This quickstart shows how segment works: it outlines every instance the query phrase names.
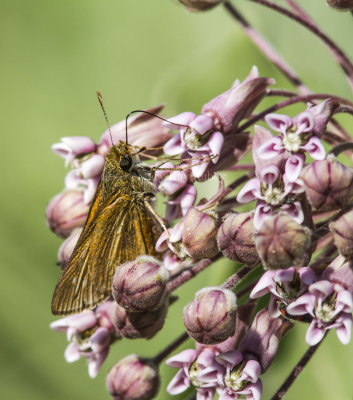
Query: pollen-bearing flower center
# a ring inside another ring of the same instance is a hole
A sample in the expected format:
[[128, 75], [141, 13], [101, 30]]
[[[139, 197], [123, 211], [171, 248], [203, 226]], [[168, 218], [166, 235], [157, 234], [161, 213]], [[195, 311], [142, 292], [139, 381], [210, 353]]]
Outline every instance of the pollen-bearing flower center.
[[273, 205], [278, 205], [282, 203], [285, 196], [284, 192], [283, 192], [282, 188], [270, 185], [271, 186], [265, 186], [265, 184], [262, 188], [262, 192], [263, 200], [267, 203]]
[[243, 362], [240, 368], [239, 367], [239, 366], [234, 368], [224, 379], [226, 386], [230, 387], [234, 392], [242, 390], [247, 386], [248, 386], [249, 382], [245, 380], [241, 379], [243, 367], [244, 367]]
[[189, 378], [191, 383], [196, 387], [201, 387], [202, 385], [202, 383], [201, 382], [197, 380], [197, 375], [199, 371], [199, 368], [196, 362], [197, 361], [193, 362], [189, 368]]
[[294, 132], [289, 132], [283, 137], [282, 141], [284, 148], [289, 152], [298, 152], [300, 149], [300, 147], [302, 144], [301, 136]]
[[320, 306], [315, 307], [315, 314], [317, 318], [324, 322], [328, 323], [333, 321], [335, 317], [334, 306], [335, 305], [325, 302]]

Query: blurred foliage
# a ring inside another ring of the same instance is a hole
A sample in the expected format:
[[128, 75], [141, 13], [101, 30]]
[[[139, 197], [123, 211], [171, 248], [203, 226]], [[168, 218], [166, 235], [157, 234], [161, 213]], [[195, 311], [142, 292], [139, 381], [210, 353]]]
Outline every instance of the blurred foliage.
[[[97, 139], [105, 129], [104, 119], [95, 95], [96, 89], [101, 91], [112, 123], [123, 119], [130, 110], [166, 102], [167, 117], [186, 110], [198, 112], [204, 102], [227, 89], [236, 77], [243, 79], [254, 64], [258, 65], [261, 75], [276, 77], [278, 88], [289, 88], [288, 83], [256, 49], [222, 7], [203, 14], [189, 14], [178, 4], [170, 0], [89, 1], [2, 0], [0, 14], [2, 143], [0, 160], [2, 164], [1, 251], [1, 375], [0, 398], [12, 400], [109, 399], [104, 382], [107, 371], [117, 360], [132, 352], [144, 355], [153, 355], [183, 330], [181, 315], [182, 308], [202, 286], [219, 284], [234, 270], [234, 263], [228, 262], [218, 263], [178, 291], [180, 301], [173, 305], [164, 330], [151, 341], [118, 342], [113, 348], [98, 377], [94, 380], [89, 378], [84, 360], [68, 366], [63, 357], [66, 341], [65, 336], [49, 330], [51, 296], [60, 272], [56, 264], [56, 254], [60, 241], [46, 227], [44, 215], [46, 204], [63, 186], [63, 161], [51, 153], [49, 146], [63, 136], [84, 135]], [[259, 6], [242, 1], [236, 1], [239, 7], [249, 19], [273, 44], [313, 90], [351, 96], [343, 75], [322, 44], [290, 21]], [[314, 358], [287, 395], [288, 400], [302, 398], [316, 400], [352, 398], [353, 344], [343, 347], [332, 332]], [[305, 327], [299, 326], [285, 337], [276, 360], [264, 379], [264, 399], [268, 399], [280, 384], [307, 347], [304, 342]], [[352, 15], [338, 13], [326, 7], [324, 0], [304, 1], [300, 1], [330, 35], [353, 56], [352, 37]], [[176, 371], [162, 365], [163, 383], [158, 399], [168, 399], [164, 388]], [[352, 129], [352, 121], [347, 117], [343, 122]]]

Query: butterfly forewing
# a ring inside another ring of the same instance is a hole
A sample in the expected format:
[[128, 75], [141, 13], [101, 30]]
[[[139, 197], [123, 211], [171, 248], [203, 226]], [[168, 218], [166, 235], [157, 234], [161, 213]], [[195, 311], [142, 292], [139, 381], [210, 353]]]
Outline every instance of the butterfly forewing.
[[[134, 185], [134, 179], [140, 179], [118, 170], [118, 175], [114, 178], [118, 181], [111, 184], [104, 182], [105, 176], [113, 176], [110, 169], [106, 175], [104, 173], [91, 206], [85, 226], [66, 268], [56, 287], [52, 302], [52, 313], [58, 315], [76, 313], [87, 309], [91, 309], [111, 296], [112, 279], [116, 267], [125, 262], [134, 260], [138, 255], [156, 255], [155, 249], [156, 235], [160, 230], [156, 228], [156, 220], [144, 203], [143, 185]], [[105, 170], [110, 167], [106, 162]]]

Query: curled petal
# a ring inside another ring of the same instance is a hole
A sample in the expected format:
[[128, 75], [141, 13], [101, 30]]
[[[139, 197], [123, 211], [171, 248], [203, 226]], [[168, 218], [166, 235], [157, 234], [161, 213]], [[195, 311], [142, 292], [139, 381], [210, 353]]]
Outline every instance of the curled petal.
[[257, 198], [261, 198], [261, 183], [259, 179], [257, 178], [253, 178], [245, 184], [243, 188], [240, 191], [237, 196], [237, 201], [240, 203], [247, 203], [252, 201], [256, 199]]
[[285, 269], [276, 271], [275, 279], [275, 282], [290, 282], [293, 280], [295, 269], [294, 267], [292, 267]]
[[316, 281], [316, 277], [315, 273], [311, 268], [307, 267], [301, 267], [303, 268], [299, 268], [298, 273], [302, 284], [309, 286], [314, 282]]
[[82, 164], [80, 170], [82, 174], [83, 178], [92, 178], [98, 176], [100, 176], [103, 170], [105, 162], [105, 157], [101, 155], [97, 154], [94, 154], [94, 155], [84, 162]]
[[307, 293], [298, 298], [287, 306], [287, 311], [289, 314], [296, 315], [303, 315], [308, 313], [314, 317], [313, 310], [315, 306], [315, 296], [311, 294]]
[[[194, 159], [191, 163], [195, 165], [191, 168], [193, 176], [196, 178], [201, 178], [202, 176], [205, 172], [210, 162], [210, 159], [201, 161], [201, 160]], [[206, 153], [202, 154], [201, 152], [201, 156], [207, 157], [210, 155]]]
[[199, 115], [189, 123], [189, 126], [195, 130], [198, 133], [202, 135], [207, 132], [211, 130], [213, 126], [213, 119], [206, 115]]
[[281, 134], [286, 134], [287, 130], [292, 126], [293, 122], [291, 118], [289, 116], [280, 114], [269, 114], [265, 116], [265, 120], [268, 125], [271, 129], [283, 133]]
[[77, 343], [73, 342], [71, 342], [67, 347], [64, 354], [65, 360], [69, 363], [77, 361], [79, 359], [81, 355]]
[[92, 349], [95, 353], [101, 352], [105, 347], [109, 346], [110, 342], [110, 333], [108, 329], [103, 327], [99, 327], [91, 337], [89, 341], [90, 345]]
[[259, 363], [257, 361], [253, 360], [249, 360], [246, 364], [243, 370], [242, 374], [241, 379], [249, 381], [253, 383], [257, 382], [259, 377], [261, 373], [261, 367]]
[[228, 369], [230, 369], [239, 363], [243, 360], [243, 356], [241, 352], [237, 351], [227, 351], [229, 352], [222, 353], [216, 356], [216, 359], [218, 363], [219, 363]]
[[196, 351], [191, 349], [187, 349], [170, 358], [166, 361], [166, 365], [176, 368], [181, 368], [185, 365], [189, 365], [195, 360], [197, 356], [197, 352]]
[[325, 280], [321, 280], [312, 284], [309, 288], [309, 292], [317, 298], [323, 300], [328, 296], [333, 293], [334, 290], [333, 285], [330, 281]]
[[264, 220], [272, 215], [272, 210], [271, 206], [262, 201], [259, 201], [255, 209], [254, 218], [253, 222], [255, 230], [259, 230]]
[[176, 155], [181, 153], [185, 151], [186, 147], [182, 142], [180, 133], [179, 133], [174, 136], [167, 142], [165, 144], [163, 148], [165, 154], [170, 155]]
[[340, 290], [337, 295], [336, 302], [336, 310], [337, 308], [344, 312], [351, 313], [353, 310], [353, 298], [352, 293], [346, 290]]
[[294, 118], [294, 122], [295, 122], [297, 126], [297, 130], [296, 133], [299, 134], [303, 132], [311, 132], [314, 127], [314, 119], [312, 115], [308, 112], [306, 111], [301, 113]]
[[178, 198], [180, 206], [181, 206], [182, 213], [184, 216], [191, 206], [192, 207], [196, 199], [197, 194], [197, 190], [196, 189], [193, 185], [190, 184], [185, 187], [185, 189], [179, 198]]
[[279, 155], [284, 152], [284, 149], [281, 138], [277, 136], [261, 145], [257, 152], [258, 157], [264, 159], [270, 159]]
[[306, 333], [306, 342], [311, 346], [313, 346], [319, 343], [323, 338], [325, 334], [325, 329], [320, 322], [314, 319], [311, 323]]
[[50, 328], [57, 331], [62, 332], [66, 332], [69, 327], [74, 328], [81, 332], [82, 332], [96, 325], [97, 321], [94, 311], [88, 310], [90, 311], [85, 311], [81, 313], [66, 317], [55, 321], [50, 324]]
[[95, 378], [97, 375], [99, 371], [109, 352], [109, 346], [98, 353], [93, 353], [89, 354], [87, 358], [88, 362], [88, 373], [91, 378]]
[[259, 174], [260, 180], [264, 182], [268, 185], [271, 185], [276, 181], [279, 176], [280, 172], [278, 167], [274, 165], [269, 165], [261, 170]]
[[262, 384], [261, 380], [259, 380], [255, 383], [253, 383], [246, 387], [247, 388], [243, 390], [236, 393], [242, 394], [244, 395], [246, 400], [259, 400], [261, 399], [262, 389]]
[[167, 178], [162, 181], [162, 182], [159, 186], [159, 190], [166, 195], [171, 195], [175, 193], [184, 187], [185, 187], [186, 183], [187, 183], [188, 177], [187, 173], [183, 171], [172, 171]]
[[291, 204], [287, 204], [283, 205], [281, 209], [289, 216], [295, 221], [299, 224], [301, 224], [304, 220], [304, 214], [300, 202], [295, 202]]
[[[168, 249], [168, 242], [169, 238], [167, 232], [165, 231], [163, 231], [156, 243], [155, 247], [158, 252], [162, 252]], [[169, 233], [172, 230], [168, 229]]]
[[167, 389], [167, 392], [173, 395], [175, 395], [183, 392], [190, 386], [190, 382], [184, 371], [185, 370], [180, 370], [174, 377], [168, 385], [166, 391]]
[[285, 174], [290, 182], [294, 182], [298, 179], [304, 165], [305, 159], [305, 155], [301, 153], [295, 153], [290, 156], [287, 161], [285, 165]]
[[221, 132], [215, 131], [217, 132], [213, 132], [207, 144], [209, 147], [213, 156], [215, 156], [212, 160], [213, 163], [217, 163], [224, 143], [224, 138]]
[[191, 122], [197, 117], [195, 113], [189, 112], [184, 112], [167, 120], [170, 122], [164, 122], [163, 124], [173, 129], [180, 129], [180, 125], [190, 126]]
[[337, 338], [338, 337], [342, 344], [346, 345], [350, 342], [352, 330], [352, 314], [350, 313], [343, 313], [337, 320], [336, 322], [340, 322], [340, 327], [339, 325], [336, 329]]
[[276, 273], [274, 270], [269, 270], [264, 273], [250, 293], [250, 298], [254, 299], [257, 298], [261, 297], [266, 294], [270, 292], [279, 297], [277, 293], [276, 288], [275, 282], [274, 280]]
[[313, 159], [317, 160], [321, 160], [325, 159], [326, 155], [325, 149], [321, 141], [317, 136], [314, 136], [309, 139], [309, 141], [303, 146], [300, 147], [307, 152]]
[[84, 192], [84, 200], [85, 204], [89, 204], [93, 199], [100, 179], [100, 177], [95, 177], [97, 178], [87, 179], [86, 182], [87, 186]]

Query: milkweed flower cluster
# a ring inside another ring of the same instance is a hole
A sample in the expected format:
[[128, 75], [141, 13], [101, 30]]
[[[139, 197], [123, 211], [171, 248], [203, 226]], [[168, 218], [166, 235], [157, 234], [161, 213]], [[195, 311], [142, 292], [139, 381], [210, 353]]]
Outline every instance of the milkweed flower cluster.
[[[237, 399], [242, 396], [249, 400], [260, 400], [263, 386], [262, 377], [275, 359], [282, 337], [297, 324], [307, 324], [306, 343], [310, 346], [317, 346], [329, 331], [334, 330], [340, 342], [346, 346], [351, 340], [353, 303], [353, 169], [338, 157], [342, 151], [353, 151], [349, 135], [336, 119], [344, 103], [346, 112], [353, 113], [348, 101], [332, 95], [295, 97], [291, 104], [303, 103], [301, 112], [294, 116], [282, 114], [281, 103], [276, 103], [266, 112], [257, 113], [264, 98], [272, 99], [270, 90], [275, 84], [274, 79], [261, 76], [254, 66], [242, 83], [237, 79], [230, 88], [203, 105], [199, 114], [186, 110], [173, 117], [160, 117], [163, 106], [148, 109], [127, 121], [127, 134], [124, 120], [105, 131], [97, 143], [85, 136], [65, 137], [51, 148], [71, 167], [64, 181], [64, 190], [50, 201], [46, 214], [48, 225], [53, 232], [65, 240], [59, 249], [58, 258], [63, 270], [67, 266], [82, 232], [105, 164], [105, 156], [114, 144], [126, 139], [138, 149], [141, 157], [158, 158], [151, 164], [153, 187], [165, 200], [165, 209], [160, 222], [167, 227], [155, 239], [156, 257], [141, 256], [116, 267], [110, 298], [93, 309], [59, 319], [51, 324], [52, 329], [66, 334], [69, 344], [65, 352], [66, 361], [73, 362], [82, 357], [87, 358], [89, 375], [95, 377], [106, 359], [110, 348], [117, 340], [150, 339], [163, 329], [169, 306], [177, 299], [172, 292], [215, 261], [223, 257], [235, 262], [224, 285], [195, 289], [195, 296], [179, 317], [187, 332], [159, 354], [147, 358], [131, 355], [119, 361], [110, 371], [107, 378], [107, 389], [114, 399], [151, 400], [159, 390], [159, 364], [188, 336], [194, 343], [190, 348], [170, 357], [165, 364], [179, 370], [166, 389], [172, 396], [194, 387], [198, 400], [210, 400], [216, 396], [221, 400]], [[197, 0], [179, 0], [191, 11], [202, 11], [218, 5], [221, 1]], [[226, 186], [221, 172], [235, 170], [243, 174]], [[257, 307], [257, 300], [269, 293], [269, 301], [261, 308]], [[208, 190], [209, 178], [218, 179], [218, 189]], [[246, 285], [239, 290], [238, 285], [246, 276]], [[257, 279], [247, 274], [256, 269]]]

